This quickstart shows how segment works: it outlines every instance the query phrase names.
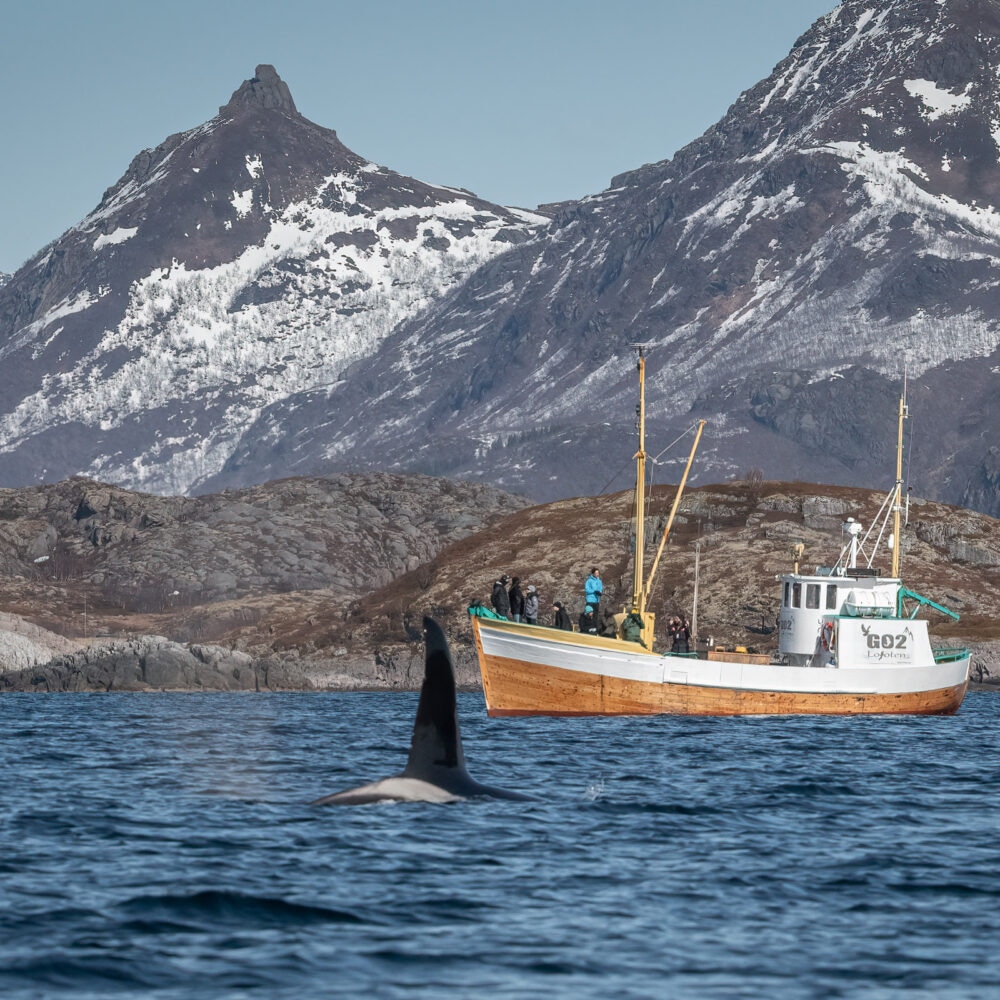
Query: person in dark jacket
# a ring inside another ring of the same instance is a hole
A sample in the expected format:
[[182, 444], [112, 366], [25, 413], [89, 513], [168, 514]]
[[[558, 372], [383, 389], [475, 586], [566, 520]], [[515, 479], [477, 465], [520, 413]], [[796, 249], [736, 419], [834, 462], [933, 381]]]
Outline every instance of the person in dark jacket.
[[596, 635], [598, 632], [597, 623], [592, 606], [588, 604], [580, 615], [578, 624], [580, 633]]
[[515, 576], [512, 581], [508, 593], [510, 611], [513, 621], [518, 622], [523, 621], [525, 603], [525, 599], [521, 589], [520, 578]]
[[690, 626], [685, 618], [675, 616], [671, 618], [668, 627], [668, 634], [672, 641], [672, 653], [685, 654], [689, 653], [690, 630]]
[[507, 585], [510, 579], [508, 575], [504, 574], [494, 583], [491, 596], [491, 602], [495, 611], [510, 621], [510, 603], [507, 589]]
[[568, 614], [565, 610], [561, 602], [556, 601], [553, 606], [555, 613], [554, 624], [554, 628], [572, 631], [572, 623]]
[[524, 622], [529, 624], [536, 625], [538, 624], [539, 601], [536, 589], [534, 585], [529, 585], [526, 592], [524, 608]]

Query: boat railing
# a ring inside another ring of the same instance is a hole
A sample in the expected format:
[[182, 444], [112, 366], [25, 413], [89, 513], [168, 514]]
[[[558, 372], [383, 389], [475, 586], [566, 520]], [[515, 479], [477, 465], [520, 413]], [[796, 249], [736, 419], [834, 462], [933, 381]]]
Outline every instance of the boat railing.
[[967, 647], [939, 647], [931, 649], [935, 663], [944, 663], [957, 661], [968, 657], [970, 652]]

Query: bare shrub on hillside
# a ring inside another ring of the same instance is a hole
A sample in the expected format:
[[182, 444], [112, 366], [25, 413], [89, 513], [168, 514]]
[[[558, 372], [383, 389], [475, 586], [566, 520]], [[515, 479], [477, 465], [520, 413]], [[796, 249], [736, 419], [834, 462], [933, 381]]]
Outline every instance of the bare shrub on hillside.
[[764, 480], [764, 475], [762, 470], [758, 468], [752, 468], [745, 471], [740, 482], [743, 487], [743, 497], [752, 510], [756, 508], [762, 496]]

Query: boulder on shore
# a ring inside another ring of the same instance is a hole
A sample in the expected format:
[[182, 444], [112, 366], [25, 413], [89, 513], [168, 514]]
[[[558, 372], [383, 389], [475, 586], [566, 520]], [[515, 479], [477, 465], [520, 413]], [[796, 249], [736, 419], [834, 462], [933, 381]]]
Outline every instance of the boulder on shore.
[[24, 670], [48, 662], [52, 655], [52, 651], [23, 635], [14, 632], [0, 631], [0, 672]]
[[74, 651], [80, 644], [38, 626], [15, 614], [0, 612], [0, 672], [24, 670], [47, 663], [55, 655]]
[[43, 664], [0, 673], [0, 691], [66, 692], [75, 691], [268, 691], [311, 689], [311, 685], [298, 664], [275, 659], [255, 660], [244, 652], [213, 645], [184, 645], [164, 638], [146, 637], [94, 645], [75, 653], [57, 657]]

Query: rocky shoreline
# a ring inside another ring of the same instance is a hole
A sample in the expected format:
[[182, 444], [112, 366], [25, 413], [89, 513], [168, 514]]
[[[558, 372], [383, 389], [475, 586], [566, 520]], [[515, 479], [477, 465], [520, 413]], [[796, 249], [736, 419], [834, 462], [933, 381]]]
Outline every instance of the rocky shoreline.
[[[258, 658], [237, 649], [202, 643], [183, 644], [158, 635], [95, 643], [80, 650], [0, 672], [0, 692], [153, 692], [176, 691], [201, 692], [243, 691], [248, 692], [309, 691], [419, 690], [423, 675], [423, 646], [418, 642], [360, 657], [338, 649], [329, 656], [303, 658], [295, 652]], [[464, 690], [481, 686], [473, 649], [455, 648], [456, 681]]]

